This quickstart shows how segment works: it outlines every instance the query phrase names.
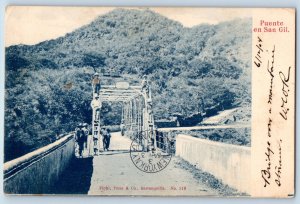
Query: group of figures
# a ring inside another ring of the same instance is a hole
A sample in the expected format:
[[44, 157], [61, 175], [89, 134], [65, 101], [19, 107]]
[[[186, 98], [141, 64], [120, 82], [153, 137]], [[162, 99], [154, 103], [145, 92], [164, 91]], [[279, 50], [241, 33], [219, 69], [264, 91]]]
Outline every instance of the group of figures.
[[[92, 126], [90, 126], [86, 123], [82, 123], [77, 126], [75, 130], [76, 148], [75, 152], [78, 157], [98, 155], [102, 151], [107, 151], [109, 150], [111, 134], [110, 133], [110, 129], [106, 128], [100, 128], [100, 112], [102, 105], [99, 95], [101, 86], [100, 85], [100, 78], [98, 73], [95, 73], [92, 78], [93, 94], [93, 99], [91, 103], [91, 108], [92, 106], [94, 116], [93, 117]], [[96, 125], [96, 129], [92, 127]], [[97, 133], [94, 132], [97, 131]]]
[[75, 151], [81, 158], [84, 149], [87, 149], [87, 140], [89, 133], [89, 131], [88, 124], [84, 123], [85, 124], [80, 123], [76, 128], [75, 131], [75, 135], [76, 147]]
[[106, 128], [101, 128], [99, 137], [95, 135], [91, 135], [92, 131], [91, 127], [89, 127], [89, 125], [85, 123], [81, 123], [76, 127], [75, 131], [76, 151], [75, 149], [76, 154], [78, 157], [89, 156], [98, 155], [100, 151], [101, 152], [105, 151], [109, 151], [111, 135], [110, 129]]

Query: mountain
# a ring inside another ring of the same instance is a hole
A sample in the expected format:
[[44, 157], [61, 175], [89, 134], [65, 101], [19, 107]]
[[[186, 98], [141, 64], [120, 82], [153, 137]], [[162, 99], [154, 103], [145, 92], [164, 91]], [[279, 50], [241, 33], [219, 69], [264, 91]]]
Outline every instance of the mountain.
[[[251, 19], [239, 19], [214, 25], [200, 25], [188, 28], [177, 22], [149, 10], [117, 9], [97, 18], [92, 22], [61, 37], [34, 45], [18, 45], [7, 47], [5, 51], [6, 63], [5, 151], [5, 160], [9, 160], [46, 144], [54, 140], [56, 135], [73, 130], [78, 122], [90, 122], [91, 118], [90, 102], [92, 89], [90, 83], [90, 78], [94, 71], [105, 72], [112, 69], [132, 83], [140, 83], [141, 75], [147, 75], [152, 87], [155, 118], [160, 119], [169, 118], [174, 113], [180, 113], [187, 116], [199, 111], [226, 109], [250, 104], [251, 100]], [[102, 112], [105, 117], [105, 123], [118, 124], [120, 108], [118, 104], [105, 104]], [[103, 83], [113, 83], [113, 78], [105, 77]]]

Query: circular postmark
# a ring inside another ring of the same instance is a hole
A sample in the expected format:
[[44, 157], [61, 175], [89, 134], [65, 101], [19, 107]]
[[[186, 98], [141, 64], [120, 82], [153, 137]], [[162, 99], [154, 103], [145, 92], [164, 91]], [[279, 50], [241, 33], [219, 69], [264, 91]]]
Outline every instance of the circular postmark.
[[170, 162], [172, 157], [171, 146], [169, 141], [167, 137], [160, 139], [159, 149], [157, 146], [157, 140], [154, 146], [154, 140], [148, 138], [151, 138], [151, 132], [143, 131], [138, 134], [133, 140], [130, 147], [130, 156], [133, 163], [138, 169], [146, 173], [156, 173], [166, 168]]

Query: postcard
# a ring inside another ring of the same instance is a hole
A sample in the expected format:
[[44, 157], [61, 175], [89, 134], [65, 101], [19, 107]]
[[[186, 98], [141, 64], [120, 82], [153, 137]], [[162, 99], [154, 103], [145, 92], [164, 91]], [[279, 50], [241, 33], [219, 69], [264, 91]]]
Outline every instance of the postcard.
[[266, 197], [285, 198], [294, 197], [295, 158], [295, 8], [208, 8], [186, 7], [65, 7], [43, 6], [7, 6], [5, 16], [5, 90], [4, 193], [8, 195], [86, 195], [109, 196], [194, 196], [217, 197]]

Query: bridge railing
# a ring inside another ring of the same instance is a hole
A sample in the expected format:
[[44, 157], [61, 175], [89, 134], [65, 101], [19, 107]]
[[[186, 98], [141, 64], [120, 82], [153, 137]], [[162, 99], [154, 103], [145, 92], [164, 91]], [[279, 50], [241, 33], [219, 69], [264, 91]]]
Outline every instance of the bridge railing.
[[10, 161], [6, 162], [4, 165], [4, 192], [8, 194], [47, 194], [51, 193], [50, 189], [58, 181], [61, 174], [67, 167], [69, 163], [74, 156], [74, 144], [75, 146], [74, 132], [67, 135], [48, 145], [25, 155]]
[[201, 170], [209, 173], [229, 186], [241, 192], [249, 194], [251, 193], [251, 180], [249, 176], [249, 171], [251, 168], [251, 148], [249, 147], [234, 145], [218, 142], [213, 141], [205, 139], [196, 138], [192, 136], [188, 135], [179, 134], [177, 137], [176, 148], [176, 155], [184, 159], [197, 168]]
[[251, 133], [251, 127], [244, 125], [235, 126], [226, 125], [222, 126], [207, 126], [184, 128], [164, 128], [158, 129], [159, 134], [169, 139], [164, 141], [170, 142], [173, 139], [176, 148], [174, 152], [175, 154], [201, 170], [209, 173], [229, 186], [236, 189], [241, 192], [250, 193], [250, 183], [247, 171], [251, 168], [250, 164], [251, 160], [251, 149], [250, 145]]
[[163, 132], [156, 131], [156, 135], [155, 133], [156, 139], [156, 145], [161, 151], [173, 154], [174, 156], [176, 148], [175, 145], [175, 138], [169, 137], [169, 135], [167, 134], [161, 133]]

